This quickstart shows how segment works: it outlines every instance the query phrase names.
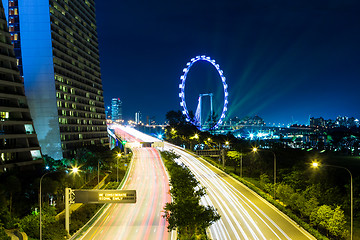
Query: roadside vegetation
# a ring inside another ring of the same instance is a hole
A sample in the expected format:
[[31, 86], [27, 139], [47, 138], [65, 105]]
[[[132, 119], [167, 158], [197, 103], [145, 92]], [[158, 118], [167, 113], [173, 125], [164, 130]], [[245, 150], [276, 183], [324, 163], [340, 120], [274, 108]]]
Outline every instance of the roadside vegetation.
[[[78, 149], [76, 156], [72, 159], [55, 160], [49, 157], [44, 157], [44, 164], [29, 170], [10, 169], [0, 175], [0, 239], [6, 239], [4, 229], [14, 229], [26, 233], [29, 239], [39, 239], [39, 189], [40, 179], [44, 174], [49, 173], [42, 179], [42, 231], [44, 240], [54, 240], [67, 238], [64, 226], [64, 217], [61, 213], [64, 209], [65, 205], [64, 200], [64, 191], [66, 187], [77, 189], [92, 189], [98, 184], [97, 173], [97, 167], [100, 166], [100, 181], [105, 178], [105, 185], [101, 188], [112, 189], [118, 188], [116, 167], [119, 167], [119, 183], [124, 176], [131, 159], [132, 154], [119, 157], [117, 154], [122, 151], [117, 147], [111, 151], [106, 147], [97, 147], [96, 148]], [[85, 204], [70, 215], [70, 235], [74, 234], [81, 227], [101, 208], [102, 204]], [[80, 171], [78, 174], [71, 174], [69, 170], [73, 167], [79, 167]]]
[[178, 239], [182, 240], [199, 239], [207, 239], [206, 232], [206, 228], [213, 224], [215, 222], [221, 218], [213, 207], [200, 205], [200, 198], [205, 195], [205, 190], [195, 178], [189, 169], [184, 166], [179, 164], [175, 161], [179, 156], [172, 152], [162, 150], [161, 155], [170, 176], [170, 182], [171, 188], [170, 192], [172, 197], [172, 203], [166, 203], [164, 216], [169, 223], [168, 228], [169, 231], [173, 230], [177, 230], [178, 234]]

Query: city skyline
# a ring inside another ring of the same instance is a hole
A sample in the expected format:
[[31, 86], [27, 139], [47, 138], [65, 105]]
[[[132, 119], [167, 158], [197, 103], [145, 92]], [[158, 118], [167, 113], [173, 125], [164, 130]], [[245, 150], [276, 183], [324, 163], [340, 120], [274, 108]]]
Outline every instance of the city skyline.
[[[267, 123], [290, 123], [307, 124], [309, 117], [323, 117], [327, 119], [335, 119], [338, 115], [359, 118], [357, 103], [360, 99], [357, 90], [360, 86], [358, 79], [360, 75], [359, 62], [360, 48], [357, 43], [360, 39], [360, 32], [357, 23], [360, 19], [357, 13], [360, 7], [356, 1], [341, 1], [293, 2], [275, 1], [270, 4], [264, 1], [208, 1], [206, 5], [200, 2], [187, 1], [183, 3], [158, 2], [157, 4], [113, 1], [110, 10], [107, 4], [97, 1], [97, 15], [102, 76], [104, 89], [105, 104], [109, 105], [112, 97], [120, 97], [123, 102], [124, 119], [133, 119], [134, 113], [140, 110], [144, 116], [156, 116], [156, 122], [162, 122], [169, 110], [181, 110], [178, 87], [182, 70], [190, 59], [198, 55], [206, 55], [216, 60], [223, 70], [229, 86], [229, 107], [228, 118], [259, 115], [265, 119]], [[208, 82], [217, 78], [213, 76], [206, 77]], [[197, 78], [188, 81], [196, 86]], [[118, 17], [116, 21], [111, 21], [114, 15]], [[211, 75], [211, 71], [202, 74]]]

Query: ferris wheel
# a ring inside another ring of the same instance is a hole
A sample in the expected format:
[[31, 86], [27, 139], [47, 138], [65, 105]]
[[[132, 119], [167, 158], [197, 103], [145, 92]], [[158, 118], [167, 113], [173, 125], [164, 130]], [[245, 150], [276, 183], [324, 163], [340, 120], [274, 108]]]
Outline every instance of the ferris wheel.
[[[186, 116], [186, 120], [196, 126], [200, 130], [213, 130], [218, 128], [222, 124], [224, 119], [226, 115], [228, 103], [228, 86], [226, 83], [226, 79], [223, 74], [223, 72], [220, 68], [218, 63], [217, 65], [215, 61], [209, 57], [204, 55], [200, 56], [193, 58], [186, 64], [186, 68], [183, 69], [183, 74], [180, 78], [181, 82], [179, 85], [180, 91], [179, 96], [181, 100], [179, 105], [183, 108], [182, 113]], [[185, 89], [186, 79], [191, 67], [198, 61], [205, 61], [211, 64], [216, 68], [217, 72], [221, 79], [223, 87], [224, 99], [223, 105], [222, 112], [218, 120], [213, 124], [209, 126], [202, 126], [201, 119], [201, 96], [211, 96], [211, 115], [213, 114], [212, 105], [212, 93], [202, 94], [199, 95], [199, 102], [198, 107], [195, 118], [191, 118], [188, 110], [186, 105], [185, 96]]]

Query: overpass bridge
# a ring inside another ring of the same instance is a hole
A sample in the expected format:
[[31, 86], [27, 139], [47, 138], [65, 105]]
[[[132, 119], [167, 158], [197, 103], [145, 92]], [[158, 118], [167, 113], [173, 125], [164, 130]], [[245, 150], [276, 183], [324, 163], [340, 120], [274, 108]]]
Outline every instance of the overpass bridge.
[[[109, 135], [110, 141], [110, 149], [114, 149], [117, 145], [121, 149], [126, 152], [126, 149], [136, 148], [147, 147], [156, 147], [154, 148], [164, 147], [164, 143], [161, 141], [156, 141], [156, 138], [150, 137], [147, 135], [142, 136], [141, 139], [134, 137], [134, 135], [131, 135], [132, 128], [123, 126], [115, 123], [111, 123], [113, 124], [108, 124], [108, 126], [107, 130]], [[137, 130], [132, 130], [135, 131]]]

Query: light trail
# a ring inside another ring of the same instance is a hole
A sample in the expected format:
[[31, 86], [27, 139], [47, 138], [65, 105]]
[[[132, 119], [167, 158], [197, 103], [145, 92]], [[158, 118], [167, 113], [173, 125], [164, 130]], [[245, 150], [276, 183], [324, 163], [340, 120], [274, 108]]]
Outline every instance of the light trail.
[[[171, 239], [171, 233], [168, 232], [166, 219], [162, 217], [163, 208], [167, 202], [171, 202], [171, 198], [169, 192], [169, 179], [158, 151], [153, 148], [132, 148], [134, 154], [128, 178], [124, 184], [123, 189], [135, 189], [137, 192], [137, 204], [109, 204], [109, 206], [94, 224], [80, 239], [89, 240], [107, 240], [121, 239], [148, 240], [166, 240]], [[147, 139], [143, 139], [136, 135], [133, 135], [118, 128], [114, 130], [116, 134], [120, 134], [128, 141], [147, 141]]]
[[[209, 205], [215, 207], [222, 218], [213, 224], [209, 229], [212, 240], [228, 240], [238, 239], [271, 240], [275, 239], [288, 240], [297, 240], [316, 239], [301, 228], [293, 221], [278, 210], [255, 193], [233, 178], [205, 161], [188, 153], [181, 148], [167, 143], [165, 143], [164, 150], [171, 150], [182, 157], [176, 160], [186, 165], [192, 172], [196, 178], [206, 189], [207, 194], [200, 200], [203, 205]], [[133, 139], [140, 139], [147, 142], [154, 142], [159, 140], [141, 133], [133, 129], [129, 129], [123, 128], [122, 131], [127, 131], [128, 134], [134, 136]], [[145, 235], [135, 235], [143, 237], [152, 232], [159, 233], [157, 228], [150, 229], [146, 228]], [[126, 235], [125, 238], [131, 236], [131, 239], [142, 239], [131, 235]], [[148, 168], [144, 167], [139, 169], [146, 172]], [[148, 207], [156, 207], [149, 202]], [[155, 179], [161, 178], [162, 176], [155, 175]], [[165, 239], [158, 235], [156, 239]], [[143, 224], [149, 224], [149, 221], [144, 221]], [[169, 203], [170, 198], [166, 199]], [[153, 194], [157, 194], [156, 190]], [[153, 216], [157, 216], [156, 212]], [[165, 168], [162, 165], [161, 169]]]
[[205, 204], [214, 206], [218, 211], [221, 216], [221, 220], [213, 224], [209, 229], [213, 239], [260, 239], [258, 240], [281, 239], [287, 240], [294, 239], [316, 239], [304, 230], [300, 228], [290, 219], [256, 194], [231, 177], [203, 160], [199, 159], [180, 148], [170, 144], [165, 144], [165, 150], [172, 150], [177, 154], [181, 156], [178, 160], [187, 166], [202, 185], [206, 188], [207, 196], [201, 201]]

